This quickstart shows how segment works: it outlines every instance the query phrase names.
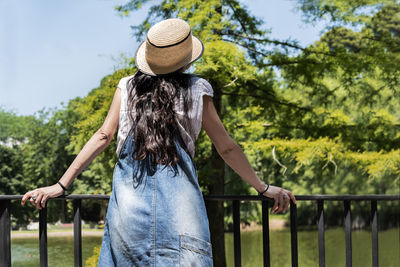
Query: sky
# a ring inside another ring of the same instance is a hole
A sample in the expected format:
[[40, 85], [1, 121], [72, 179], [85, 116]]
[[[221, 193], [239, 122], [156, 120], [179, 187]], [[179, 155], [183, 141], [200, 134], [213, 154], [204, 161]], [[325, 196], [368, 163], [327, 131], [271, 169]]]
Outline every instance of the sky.
[[[84, 97], [93, 89], [99, 86], [101, 79], [105, 76], [114, 72], [120, 66], [121, 54], [133, 57], [138, 44], [132, 34], [131, 25], [136, 25], [143, 21], [146, 16], [146, 7], [152, 5], [145, 5], [144, 9], [136, 12], [127, 17], [120, 17], [114, 9], [114, 6], [128, 2], [127, 0], [0, 0], [0, 106], [5, 110], [14, 112], [18, 115], [32, 115], [43, 108], [52, 108], [59, 107], [75, 97]], [[301, 14], [294, 10], [296, 1], [291, 0], [249, 0], [241, 2], [247, 6], [252, 14], [263, 19], [266, 27], [272, 30], [270, 37], [280, 39], [290, 38], [297, 41], [304, 46], [318, 40], [323, 28], [323, 24], [311, 25], [302, 23]]]

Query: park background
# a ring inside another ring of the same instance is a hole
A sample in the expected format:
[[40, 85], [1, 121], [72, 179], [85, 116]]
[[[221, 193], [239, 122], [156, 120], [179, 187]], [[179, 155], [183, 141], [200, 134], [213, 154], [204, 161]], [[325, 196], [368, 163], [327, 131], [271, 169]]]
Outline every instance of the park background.
[[[228, 132], [243, 149], [253, 167], [263, 181], [290, 189], [297, 195], [330, 194], [400, 194], [400, 100], [399, 96], [400, 28], [400, 5], [398, 1], [299, 0], [295, 1], [144, 1], [93, 1], [34, 1], [1, 1], [0, 114], [0, 194], [22, 194], [32, 189], [53, 184], [59, 179], [85, 143], [101, 125], [106, 115], [119, 80], [135, 72], [133, 55], [149, 26], [164, 18], [179, 17], [188, 21], [205, 46], [204, 56], [190, 70], [209, 80], [214, 90], [214, 103]], [[203, 194], [229, 194], [256, 195], [255, 191], [225, 164], [216, 151], [203, 130], [197, 139], [195, 161]], [[110, 146], [97, 157], [77, 178], [67, 192], [73, 194], [111, 194], [112, 172], [117, 159], [115, 137]], [[399, 202], [379, 203], [380, 255], [383, 266], [396, 266], [399, 262]], [[299, 232], [300, 251], [304, 242], [299, 262], [303, 266], [317, 266], [317, 235], [313, 231], [316, 221], [316, 207], [310, 202], [298, 203], [298, 224], [304, 227], [304, 236]], [[329, 202], [326, 207], [327, 233], [327, 261], [330, 266], [343, 266], [344, 258], [343, 239], [334, 239], [341, 234], [343, 208], [340, 202]], [[363, 229], [355, 233], [355, 267], [370, 264], [370, 257], [363, 257], [368, 247], [369, 203], [354, 203], [352, 207], [354, 229]], [[285, 251], [290, 248], [289, 236], [284, 230], [271, 233], [272, 266], [289, 266], [290, 258]], [[248, 244], [243, 260], [244, 266], [259, 266], [262, 258], [259, 232], [253, 231], [242, 239]], [[96, 229], [105, 217], [106, 202], [83, 201], [82, 218]], [[71, 222], [73, 213], [72, 202], [48, 201], [48, 222]], [[22, 208], [17, 200], [12, 207], [12, 225], [14, 230], [23, 229], [32, 219], [37, 221], [38, 211], [28, 205]], [[261, 223], [261, 204], [249, 202], [241, 204], [241, 221], [245, 226]], [[30, 255], [32, 264], [39, 259], [34, 247], [37, 239], [18, 241], [13, 241], [13, 254], [23, 256]], [[216, 205], [210, 209], [225, 209], [222, 228], [216, 230], [230, 232], [232, 228], [232, 206], [227, 201], [223, 207]], [[98, 254], [99, 238], [87, 243], [84, 254], [88, 266], [94, 263]], [[227, 234], [226, 243], [227, 262], [231, 264], [232, 238]], [[13, 266], [25, 266], [27, 257], [18, 259], [13, 255]], [[52, 247], [64, 248], [65, 244], [60, 238]], [[212, 211], [210, 220], [218, 219], [216, 213]], [[285, 220], [289, 218], [287, 214], [275, 216]], [[58, 258], [50, 252], [49, 262]], [[32, 244], [28, 249], [22, 246]]]

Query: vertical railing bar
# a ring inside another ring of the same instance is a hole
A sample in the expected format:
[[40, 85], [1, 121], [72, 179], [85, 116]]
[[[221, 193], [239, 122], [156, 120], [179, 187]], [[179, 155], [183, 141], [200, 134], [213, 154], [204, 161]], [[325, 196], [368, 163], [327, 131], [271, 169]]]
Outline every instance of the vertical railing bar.
[[11, 215], [10, 208], [10, 200], [8, 199], [2, 199], [4, 200], [0, 200], [0, 266], [11, 267], [11, 222], [10, 213]]
[[351, 229], [351, 206], [350, 208], [351, 203], [350, 200], [344, 200], [344, 204], [345, 222], [345, 228], [346, 256], [346, 267], [351, 267], [352, 265], [352, 248]]
[[48, 257], [47, 236], [47, 204], [45, 207], [39, 210], [39, 237], [40, 257], [40, 267], [47, 267], [48, 265]]
[[240, 229], [240, 200], [233, 200], [233, 220], [234, 240], [234, 266], [236, 267], [240, 267], [241, 265], [241, 250]]
[[81, 228], [82, 230], [81, 223], [81, 199], [74, 199], [73, 203], [74, 209], [74, 266], [77, 267], [82, 267], [82, 235]]
[[321, 267], [325, 267], [325, 227], [324, 208], [324, 201], [323, 199], [319, 199], [317, 200], [318, 210], [318, 245], [319, 265]]
[[291, 240], [291, 255], [292, 267], [298, 267], [298, 249], [297, 230], [297, 210], [296, 206], [291, 199], [290, 206], [290, 220]]
[[318, 237], [319, 257], [319, 266], [321, 267], [325, 267], [325, 231], [324, 212], [324, 201], [322, 200], [317, 200], [318, 211]]
[[269, 227], [269, 209], [268, 211], [269, 205], [269, 201], [267, 200], [262, 200], [262, 222], [263, 242], [263, 266], [266, 267], [270, 267], [270, 246]]
[[372, 244], [372, 266], [374, 267], [378, 267], [379, 263], [378, 258], [378, 220], [377, 215], [378, 217], [377, 210], [377, 200], [372, 200], [371, 203], [371, 224]]

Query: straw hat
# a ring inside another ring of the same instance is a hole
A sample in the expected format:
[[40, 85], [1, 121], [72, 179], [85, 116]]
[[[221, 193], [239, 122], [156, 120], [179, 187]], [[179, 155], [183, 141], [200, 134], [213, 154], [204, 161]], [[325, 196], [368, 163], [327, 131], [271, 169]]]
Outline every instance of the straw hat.
[[171, 73], [197, 60], [202, 56], [204, 49], [203, 43], [196, 37], [192, 35], [190, 25], [184, 20], [176, 18], [167, 19], [157, 23], [150, 28], [144, 41], [140, 44], [136, 52], [135, 63], [138, 69], [144, 73], [155, 76], [155, 75]]

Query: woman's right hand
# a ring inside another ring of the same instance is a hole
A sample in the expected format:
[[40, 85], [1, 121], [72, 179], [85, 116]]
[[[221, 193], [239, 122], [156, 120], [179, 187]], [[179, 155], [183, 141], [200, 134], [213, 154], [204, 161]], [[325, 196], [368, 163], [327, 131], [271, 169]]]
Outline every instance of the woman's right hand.
[[267, 197], [272, 198], [275, 200], [273, 207], [271, 209], [271, 213], [272, 213], [276, 214], [280, 212], [284, 213], [288, 210], [290, 201], [291, 198], [294, 204], [296, 204], [296, 200], [294, 196], [291, 191], [282, 188], [277, 186], [270, 185], [267, 191], [262, 194]]

